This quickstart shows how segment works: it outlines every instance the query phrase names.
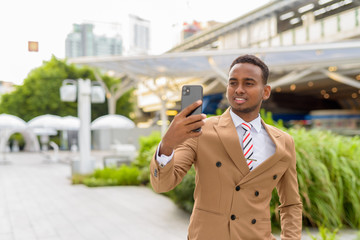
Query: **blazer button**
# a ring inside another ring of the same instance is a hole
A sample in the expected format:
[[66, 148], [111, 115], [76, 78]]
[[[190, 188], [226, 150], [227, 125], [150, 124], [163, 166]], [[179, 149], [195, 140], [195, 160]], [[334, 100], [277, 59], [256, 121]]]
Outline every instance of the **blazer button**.
[[250, 222], [253, 224], [257, 223], [256, 222], [256, 219], [254, 219]]
[[255, 195], [256, 197], [259, 196], [259, 192], [257, 191], [255, 191]]
[[217, 167], [221, 167], [222, 165], [223, 164], [219, 161], [215, 163], [217, 164], [216, 165]]
[[277, 179], [277, 175], [274, 175], [273, 178], [273, 180], [276, 180]]
[[236, 218], [236, 216], [235, 215], [231, 215], [231, 220], [235, 220]]
[[236, 186], [235, 190], [238, 191], [240, 190], [240, 186]]

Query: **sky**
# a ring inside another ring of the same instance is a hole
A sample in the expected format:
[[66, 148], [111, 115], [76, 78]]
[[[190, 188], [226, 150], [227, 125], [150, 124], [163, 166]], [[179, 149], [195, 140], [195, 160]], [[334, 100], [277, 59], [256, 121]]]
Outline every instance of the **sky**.
[[[104, 31], [117, 24], [124, 24], [124, 20], [131, 14], [150, 21], [150, 42], [151, 54], [160, 54], [171, 48], [176, 41], [176, 33], [183, 22], [190, 22], [194, 20], [204, 22], [212, 20], [220, 22], [226, 22], [234, 19], [269, 2], [269, 0], [234, 1], [230, 0], [213, 1], [205, 0], [15, 0], [7, 1], [0, 1], [0, 80], [14, 83], [20, 85], [31, 70], [40, 66], [53, 55], [60, 59], [65, 58], [65, 41], [67, 34], [71, 32], [74, 23], [93, 23]], [[28, 41], [39, 41], [39, 52], [28, 52]]]

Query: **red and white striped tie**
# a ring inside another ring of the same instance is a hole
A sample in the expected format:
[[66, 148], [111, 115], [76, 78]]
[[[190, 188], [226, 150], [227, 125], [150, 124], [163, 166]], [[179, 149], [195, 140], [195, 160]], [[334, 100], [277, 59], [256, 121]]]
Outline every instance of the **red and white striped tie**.
[[245, 131], [244, 135], [243, 136], [243, 140], [242, 145], [243, 143], [243, 148], [244, 156], [246, 160], [250, 170], [254, 169], [253, 168], [253, 160], [251, 160], [251, 158], [253, 154], [253, 140], [251, 134], [251, 124], [247, 123], [242, 123], [242, 127]]

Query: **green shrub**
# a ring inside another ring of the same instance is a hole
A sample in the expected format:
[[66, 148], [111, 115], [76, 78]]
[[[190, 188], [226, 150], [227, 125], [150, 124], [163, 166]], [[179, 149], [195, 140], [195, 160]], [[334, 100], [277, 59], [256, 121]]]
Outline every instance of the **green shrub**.
[[156, 151], [156, 149], [161, 140], [161, 136], [160, 132], [155, 131], [148, 136], [144, 136], [139, 138], [140, 145], [139, 152], [137, 157], [132, 165], [136, 167], [140, 170], [140, 182], [145, 185], [149, 183], [150, 171], [150, 167], [149, 169], [150, 162], [153, 156]]
[[326, 227], [332, 229], [345, 225], [355, 228], [360, 228], [360, 183], [359, 179], [360, 173], [360, 138], [340, 136], [326, 131], [298, 129], [290, 129], [289, 132], [293, 137], [295, 141], [297, 160], [297, 167], [300, 192], [303, 202], [303, 213], [305, 220], [311, 225], [315, 226], [320, 222]]
[[332, 232], [328, 229], [322, 225], [321, 226], [320, 224], [319, 229], [320, 238], [318, 238], [314, 236], [308, 231], [307, 231], [310, 236], [312, 240], [336, 240], [337, 238], [336, 236], [339, 230], [340, 229], [336, 229]]
[[135, 167], [130, 167], [126, 165], [123, 165], [119, 168], [109, 168], [99, 169], [95, 170], [93, 174], [87, 177], [82, 180], [83, 184], [90, 187], [105, 186], [131, 185], [139, 185], [140, 183], [139, 177], [140, 173], [139, 169]]

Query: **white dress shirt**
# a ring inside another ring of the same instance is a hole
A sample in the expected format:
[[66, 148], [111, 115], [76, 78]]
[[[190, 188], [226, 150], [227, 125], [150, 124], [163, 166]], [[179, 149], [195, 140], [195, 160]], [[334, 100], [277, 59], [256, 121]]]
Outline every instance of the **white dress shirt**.
[[[263, 162], [275, 153], [275, 145], [266, 131], [264, 127], [261, 123], [260, 114], [257, 118], [250, 122], [251, 126], [251, 135], [253, 139], [253, 154], [251, 158], [256, 160], [253, 164], [253, 170]], [[245, 121], [237, 115], [230, 109], [230, 114], [236, 128], [238, 135], [240, 144], [243, 149], [242, 141], [245, 131], [241, 125]]]
[[[251, 134], [253, 139], [254, 151], [252, 158], [256, 160], [253, 165], [253, 170], [263, 162], [275, 153], [275, 145], [261, 123], [260, 113], [257, 118], [250, 122], [252, 126], [251, 130]], [[242, 137], [245, 131], [240, 125], [245, 121], [238, 116], [230, 109], [230, 114], [237, 131], [237, 132], [241, 146], [242, 148]], [[163, 155], [159, 156], [159, 149], [160, 143], [157, 149], [156, 155], [156, 159], [161, 167], [163, 167], [173, 158], [174, 150], [170, 156]]]

